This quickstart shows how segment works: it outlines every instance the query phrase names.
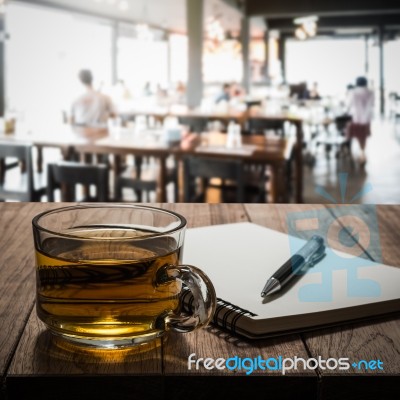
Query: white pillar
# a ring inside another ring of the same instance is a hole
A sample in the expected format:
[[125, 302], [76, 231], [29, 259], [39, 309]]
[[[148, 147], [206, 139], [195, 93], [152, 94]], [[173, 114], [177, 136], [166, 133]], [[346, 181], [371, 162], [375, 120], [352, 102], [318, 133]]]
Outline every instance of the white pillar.
[[5, 14], [0, 14], [0, 117], [3, 117], [5, 113], [6, 104], [6, 94], [5, 81], [6, 83], [5, 74], [5, 69], [6, 65], [5, 56], [6, 35], [5, 20]]
[[118, 48], [119, 28], [118, 23], [116, 20], [112, 25], [112, 39], [111, 58], [112, 66], [111, 70], [112, 76], [111, 75], [113, 85], [116, 85], [118, 81]]
[[187, 101], [189, 108], [195, 108], [200, 106], [203, 95], [203, 70], [202, 66], [203, 50], [203, 18], [204, 0], [186, 0], [187, 22], [188, 44], [188, 68]]
[[243, 78], [242, 85], [247, 94], [250, 92], [251, 84], [251, 78], [250, 55], [250, 18], [244, 15], [242, 19], [241, 34], [242, 49], [243, 61]]

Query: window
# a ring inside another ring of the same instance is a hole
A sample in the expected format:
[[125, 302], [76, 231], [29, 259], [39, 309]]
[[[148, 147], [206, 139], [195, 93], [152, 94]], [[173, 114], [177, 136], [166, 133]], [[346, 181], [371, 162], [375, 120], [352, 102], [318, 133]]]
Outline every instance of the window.
[[81, 68], [87, 68], [92, 70], [95, 80], [94, 84], [96, 88], [103, 89], [111, 85], [112, 74], [111, 67], [111, 49], [112, 31], [110, 25], [96, 20], [46, 8], [11, 3], [8, 8], [7, 15], [7, 27], [10, 37], [6, 47], [7, 101], [7, 109], [16, 112], [31, 126], [42, 126], [48, 124], [60, 123], [62, 116], [62, 111], [69, 111], [72, 101], [83, 91], [76, 76]]
[[121, 26], [118, 41], [118, 79], [124, 81], [127, 87], [131, 90], [134, 97], [140, 97], [146, 84], [149, 83], [153, 90], [159, 85], [163, 88], [167, 88], [169, 80], [168, 75], [168, 42], [159, 36], [165, 35], [161, 31], [149, 29], [149, 37], [137, 37], [137, 32], [134, 26]]
[[305, 41], [288, 40], [286, 48], [286, 78], [289, 83], [294, 84], [302, 82], [306, 82], [310, 85], [314, 82], [318, 82], [321, 95], [343, 96], [346, 90], [347, 85], [354, 82], [357, 76], [365, 74], [365, 42], [363, 38], [357, 39], [321, 39]]
[[241, 44], [236, 40], [226, 40], [217, 45], [211, 40], [205, 40], [203, 59], [204, 77], [204, 83], [225, 82], [241, 82], [243, 75], [243, 61], [241, 48]]
[[170, 49], [170, 80], [175, 83], [180, 82], [187, 82], [188, 76], [188, 41], [187, 36], [183, 35], [175, 34], [171, 34], [169, 39]]
[[400, 39], [398, 38], [395, 40], [391, 40], [385, 43], [384, 51], [385, 75], [385, 81], [386, 88], [387, 93], [395, 92], [400, 95], [400, 81], [399, 77], [400, 65], [400, 56], [399, 58], [400, 50]]
[[261, 39], [253, 39], [250, 43], [250, 62], [252, 74], [251, 78], [252, 82], [262, 82], [266, 80], [266, 49], [265, 40]]

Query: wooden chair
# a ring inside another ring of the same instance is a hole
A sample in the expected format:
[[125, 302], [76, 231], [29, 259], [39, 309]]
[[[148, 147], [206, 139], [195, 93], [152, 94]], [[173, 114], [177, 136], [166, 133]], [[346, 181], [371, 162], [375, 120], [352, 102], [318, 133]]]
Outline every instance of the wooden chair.
[[326, 132], [317, 136], [316, 139], [316, 146], [324, 146], [326, 158], [329, 158], [332, 150], [334, 150], [335, 157], [339, 158], [342, 156], [351, 156], [351, 140], [346, 137], [347, 126], [352, 120], [351, 116], [347, 115], [343, 115], [335, 118], [334, 123], [334, 130], [331, 132]]
[[283, 120], [269, 120], [264, 118], [250, 117], [247, 122], [247, 128], [244, 133], [255, 135], [264, 135], [266, 131], [274, 131], [276, 135], [284, 137], [285, 133], [284, 127], [285, 121]]
[[[260, 176], [259, 171], [249, 171], [245, 169], [242, 161], [226, 159], [226, 160], [196, 156], [189, 156], [184, 158], [184, 202], [192, 202], [205, 201], [206, 190], [211, 187], [216, 187], [222, 190], [225, 202], [235, 202], [242, 203], [252, 195], [257, 197], [257, 202], [265, 201], [266, 190], [263, 186], [265, 180]], [[218, 178], [222, 181], [220, 185], [213, 185], [210, 180], [214, 178]], [[199, 177], [203, 191], [196, 194], [198, 179]], [[230, 198], [225, 196], [234, 193]]]
[[[1, 201], [8, 200], [15, 200], [24, 202], [39, 201], [41, 196], [45, 194], [45, 188], [35, 189], [33, 164], [32, 159], [32, 144], [0, 143], [0, 197]], [[7, 172], [13, 169], [21, 167], [21, 187], [16, 187], [6, 180]], [[11, 158], [13, 162], [7, 163], [7, 159]]]
[[93, 185], [96, 187], [96, 195], [94, 199], [89, 197], [83, 200], [86, 201], [95, 201], [104, 202], [108, 201], [108, 182], [109, 170], [107, 166], [102, 164], [94, 165], [88, 165], [75, 162], [60, 162], [56, 163], [48, 164], [47, 173], [48, 184], [47, 189], [48, 202], [54, 202], [54, 191], [57, 189], [61, 189], [62, 196], [61, 201], [76, 201], [76, 185], [79, 184], [86, 186]]
[[389, 118], [394, 119], [395, 123], [397, 123], [400, 119], [400, 94], [399, 94], [395, 92], [391, 92], [389, 95]]
[[[264, 136], [268, 131], [273, 131], [278, 137], [285, 138], [285, 120], [280, 120], [268, 119], [257, 117], [252, 117], [247, 120], [246, 124], [246, 128], [243, 132], [244, 135], [260, 135]], [[249, 171], [257, 171], [260, 177], [262, 177], [263, 185], [266, 185], [266, 181], [270, 178], [267, 175], [267, 170], [266, 166], [252, 165], [247, 165], [246, 167]], [[290, 163], [287, 166], [288, 173], [290, 173]]]
[[[153, 163], [143, 163], [143, 159], [140, 157], [135, 157], [135, 166], [126, 167], [115, 179], [115, 201], [123, 201], [123, 188], [129, 188], [133, 190], [137, 196], [139, 202], [144, 202], [145, 199], [144, 194], [149, 202], [149, 198], [150, 192], [156, 192], [158, 184], [159, 167]], [[178, 175], [176, 166], [167, 169], [166, 184], [170, 183], [174, 183], [174, 192], [175, 202], [178, 198]]]
[[178, 120], [181, 125], [189, 126], [190, 131], [196, 133], [201, 133], [207, 131], [208, 127], [208, 125], [210, 121], [208, 117], [196, 116], [192, 116], [194, 117], [179, 117]]

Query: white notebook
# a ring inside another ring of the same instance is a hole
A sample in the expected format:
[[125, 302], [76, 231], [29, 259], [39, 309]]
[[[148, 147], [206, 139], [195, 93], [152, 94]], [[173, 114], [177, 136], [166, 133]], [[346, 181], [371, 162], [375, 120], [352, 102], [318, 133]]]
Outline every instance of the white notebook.
[[[337, 257], [350, 258], [346, 254], [332, 251], [328, 247], [326, 257], [314, 267], [309, 269], [293, 283], [276, 295], [268, 296], [266, 301], [261, 298], [261, 291], [266, 281], [293, 254], [290, 249], [300, 249], [306, 242], [300, 239], [291, 238], [287, 235], [252, 223], [238, 223], [187, 229], [182, 262], [199, 267], [208, 275], [215, 287], [218, 300], [218, 305], [213, 322], [224, 328], [250, 338], [260, 338], [298, 331], [400, 311], [400, 268], [388, 266], [358, 258], [356, 263], [349, 261], [349, 269], [334, 269]], [[189, 294], [185, 294], [184, 302], [189, 309], [191, 300]], [[331, 299], [326, 300], [327, 294], [332, 294]], [[348, 293], [348, 280], [351, 289]]]

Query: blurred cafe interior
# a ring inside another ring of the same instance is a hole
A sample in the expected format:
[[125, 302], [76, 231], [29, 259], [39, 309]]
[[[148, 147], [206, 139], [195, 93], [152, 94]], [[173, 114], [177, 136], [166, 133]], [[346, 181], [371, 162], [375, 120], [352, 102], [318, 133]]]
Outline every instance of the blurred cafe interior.
[[400, 3], [371, 0], [323, 1], [289, 0], [273, 1], [239, 0], [0, 0], [0, 201], [232, 202], [283, 203], [400, 203]]

